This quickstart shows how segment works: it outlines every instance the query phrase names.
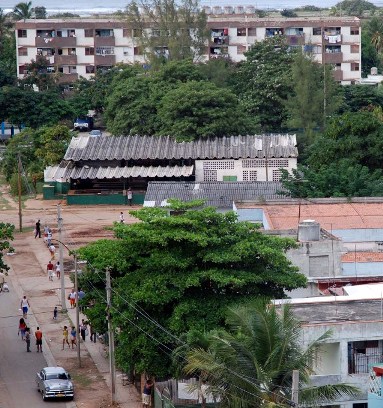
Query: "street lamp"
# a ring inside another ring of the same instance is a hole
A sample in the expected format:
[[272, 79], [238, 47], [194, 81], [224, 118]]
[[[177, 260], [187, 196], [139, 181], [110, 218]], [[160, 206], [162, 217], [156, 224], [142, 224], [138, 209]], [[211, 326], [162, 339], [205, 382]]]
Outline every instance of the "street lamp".
[[[76, 252], [69, 249], [68, 246], [59, 240], [55, 239], [51, 240], [57, 242], [68, 250], [69, 254], [73, 256], [74, 260], [75, 287], [74, 289], [76, 294], [76, 335], [77, 351], [78, 367], [81, 368], [80, 342], [79, 327], [79, 310], [78, 287], [78, 277], [77, 258], [77, 254]], [[62, 302], [64, 302], [62, 306], [64, 309], [65, 307], [65, 294], [63, 299], [62, 297]], [[64, 269], [63, 264], [61, 267], [62, 271], [62, 275], [64, 275]], [[62, 288], [62, 290], [64, 286], [63, 284]], [[64, 290], [65, 292], [65, 287]]]

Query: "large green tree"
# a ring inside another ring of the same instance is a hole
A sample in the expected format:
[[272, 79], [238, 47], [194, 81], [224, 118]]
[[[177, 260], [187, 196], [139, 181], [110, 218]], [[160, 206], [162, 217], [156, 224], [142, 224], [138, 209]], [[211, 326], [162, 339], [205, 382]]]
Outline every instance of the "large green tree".
[[256, 117], [264, 131], [279, 131], [283, 129], [288, 115], [285, 103], [286, 99], [292, 94], [291, 73], [291, 67], [294, 57], [294, 53], [290, 52], [286, 39], [282, 36], [276, 36], [267, 38], [263, 41], [255, 43], [246, 54], [246, 60], [239, 64], [235, 77], [236, 82], [235, 89], [238, 94], [246, 112]]
[[218, 137], [222, 136], [254, 133], [257, 127], [255, 122], [251, 121], [249, 115], [243, 111], [242, 107], [239, 103], [237, 96], [228, 89], [222, 89], [211, 83], [200, 81], [189, 81], [169, 92], [162, 98], [158, 112], [162, 122], [159, 134], [173, 135], [179, 140], [190, 140], [212, 136]]
[[143, 53], [152, 65], [157, 66], [169, 60], [171, 61], [187, 59], [198, 61], [205, 52], [208, 35], [206, 23], [206, 15], [200, 8], [198, 0], [182, 0], [178, 2], [174, 0], [140, 0], [133, 1], [126, 7], [126, 13], [129, 26], [134, 31], [136, 40], [142, 49]]
[[301, 326], [288, 304], [279, 309], [260, 300], [251, 304], [229, 308], [227, 319], [228, 329], [211, 331], [207, 337], [207, 348], [194, 348], [187, 353], [185, 370], [188, 375], [198, 375], [208, 383], [207, 391], [220, 397], [223, 406], [247, 408], [254, 407], [268, 408], [275, 407], [291, 407], [292, 384], [293, 370], [299, 370], [299, 402], [308, 406], [324, 403], [328, 404], [332, 400], [347, 396], [357, 397], [359, 390], [355, 387], [344, 384], [316, 386], [311, 385], [310, 375], [314, 374], [312, 367], [319, 355], [320, 347], [331, 334], [327, 333], [303, 348]]
[[13, 16], [15, 20], [24, 20], [29, 19], [32, 17], [33, 13], [32, 5], [32, 1], [28, 1], [30, 2], [21, 2], [17, 3], [13, 10]]
[[370, 14], [374, 14], [377, 9], [376, 5], [366, 0], [344, 0], [339, 2], [333, 7], [331, 9], [331, 14], [334, 15], [345, 16], [343, 15], [362, 17], [366, 11], [370, 13]]
[[325, 72], [322, 66], [317, 63], [308, 55], [298, 52], [295, 56], [292, 66], [291, 86], [294, 93], [286, 100], [286, 106], [289, 114], [287, 123], [290, 128], [298, 128], [303, 129], [306, 137], [310, 138], [315, 128], [324, 128], [328, 116], [332, 116], [338, 108], [341, 102], [340, 91], [332, 76], [331, 70], [325, 67]]
[[[177, 336], [192, 329], [202, 332], [215, 328], [224, 323], [225, 310], [228, 305], [262, 296], [283, 297], [284, 291], [305, 286], [306, 280], [286, 258], [285, 251], [296, 245], [292, 240], [264, 235], [253, 224], [238, 222], [235, 213], [220, 214], [213, 208], [185, 211], [176, 216], [169, 216], [166, 210], [145, 208], [131, 213], [142, 222], [131, 225], [116, 224], [114, 228], [116, 239], [98, 241], [80, 249], [80, 256], [88, 261], [88, 269], [79, 277], [81, 286], [87, 293], [86, 300], [95, 306], [86, 311], [88, 318], [95, 323], [97, 331], [105, 331], [104, 320], [105, 310], [104, 273], [96, 272], [111, 268], [113, 295], [112, 312], [114, 323], [118, 327], [116, 357], [120, 366], [127, 370], [145, 371], [158, 376], [172, 374], [169, 362], [169, 351], [179, 344], [170, 332]], [[159, 330], [158, 324], [162, 325], [167, 331]]]
[[383, 44], [383, 23], [379, 17], [374, 17], [369, 20], [363, 22], [362, 27], [361, 37], [362, 65], [362, 72], [363, 76], [367, 76], [371, 71], [371, 67], [376, 67], [381, 70], [382, 68], [382, 57], [381, 53]]

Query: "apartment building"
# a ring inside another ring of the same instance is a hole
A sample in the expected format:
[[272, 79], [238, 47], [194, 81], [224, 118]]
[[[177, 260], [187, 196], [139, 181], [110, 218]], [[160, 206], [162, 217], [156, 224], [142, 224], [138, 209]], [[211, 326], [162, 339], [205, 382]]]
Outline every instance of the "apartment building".
[[[335, 79], [343, 84], [353, 83], [361, 79], [361, 34], [360, 19], [345, 17], [329, 18], [302, 18], [260, 19], [246, 10], [215, 7], [213, 9], [205, 8], [208, 18], [208, 26], [210, 33], [205, 60], [216, 58], [229, 58], [236, 62], [245, 59], [244, 53], [256, 42], [261, 41], [270, 36], [285, 35], [291, 48], [300, 48], [313, 55], [318, 62], [333, 65]], [[121, 20], [105, 19], [48, 19], [44, 20], [27, 20], [16, 22], [17, 66], [19, 79], [26, 74], [26, 65], [39, 56], [45, 56], [49, 62], [48, 72], [61, 73], [60, 81], [71, 82], [82, 76], [89, 79], [98, 70], [108, 69], [117, 63], [146, 63], [140, 43], [139, 34], [135, 29], [127, 28], [127, 23]], [[154, 35], [157, 30], [147, 27]]]

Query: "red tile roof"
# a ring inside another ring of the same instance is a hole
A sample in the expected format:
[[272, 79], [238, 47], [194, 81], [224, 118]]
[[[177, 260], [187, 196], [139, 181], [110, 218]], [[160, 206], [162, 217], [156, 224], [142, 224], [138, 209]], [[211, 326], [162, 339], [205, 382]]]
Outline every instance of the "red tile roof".
[[320, 223], [321, 227], [330, 232], [335, 229], [383, 228], [383, 203], [345, 203], [323, 204], [311, 203], [306, 200], [302, 201], [301, 206], [297, 202], [289, 204], [285, 203], [281, 204], [255, 204], [241, 203], [237, 204], [237, 208], [263, 208], [271, 229], [292, 229], [297, 228], [298, 222], [308, 219], [312, 219]]
[[367, 262], [383, 262], [383, 252], [349, 252], [347, 253], [342, 255], [341, 260], [342, 262], [347, 263], [352, 263], [356, 262], [360, 263]]

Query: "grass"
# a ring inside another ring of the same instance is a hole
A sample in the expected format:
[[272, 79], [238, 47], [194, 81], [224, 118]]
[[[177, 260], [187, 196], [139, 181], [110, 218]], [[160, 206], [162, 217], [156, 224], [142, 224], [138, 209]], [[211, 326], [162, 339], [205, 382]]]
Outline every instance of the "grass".
[[72, 378], [75, 383], [82, 387], [89, 387], [93, 382], [94, 381], [83, 373], [79, 374], [75, 373], [77, 374], [72, 374]]

